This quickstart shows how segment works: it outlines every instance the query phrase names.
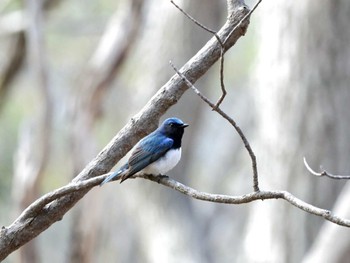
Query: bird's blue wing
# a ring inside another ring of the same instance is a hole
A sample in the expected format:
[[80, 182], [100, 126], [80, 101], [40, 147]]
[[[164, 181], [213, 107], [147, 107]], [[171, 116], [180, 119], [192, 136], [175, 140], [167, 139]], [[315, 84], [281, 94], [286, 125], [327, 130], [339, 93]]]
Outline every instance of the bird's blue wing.
[[165, 136], [161, 136], [157, 135], [147, 137], [139, 142], [128, 161], [129, 169], [125, 179], [121, 178], [124, 180], [133, 175], [157, 160], [163, 156], [172, 146], [174, 142], [173, 139], [169, 138]]
[[101, 186], [106, 183], [115, 179], [121, 176], [121, 182], [122, 182], [157, 160], [163, 156], [172, 147], [174, 142], [172, 139], [165, 136], [155, 133], [151, 134], [143, 139], [138, 143], [128, 161], [129, 162], [120, 168], [120, 169], [109, 176], [100, 184]]

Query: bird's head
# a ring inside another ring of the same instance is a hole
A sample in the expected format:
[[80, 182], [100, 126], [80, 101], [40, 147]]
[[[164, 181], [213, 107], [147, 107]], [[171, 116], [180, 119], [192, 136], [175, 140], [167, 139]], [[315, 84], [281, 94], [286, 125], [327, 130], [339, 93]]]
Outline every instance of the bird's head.
[[170, 137], [179, 137], [181, 138], [184, 132], [184, 128], [185, 128], [189, 125], [177, 118], [168, 118], [163, 122], [159, 128], [160, 131], [166, 135]]

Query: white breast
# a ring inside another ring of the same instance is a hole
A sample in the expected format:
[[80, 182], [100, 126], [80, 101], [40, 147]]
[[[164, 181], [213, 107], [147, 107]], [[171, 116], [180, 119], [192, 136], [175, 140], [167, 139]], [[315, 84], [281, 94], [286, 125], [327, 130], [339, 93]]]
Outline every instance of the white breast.
[[172, 149], [167, 152], [164, 156], [148, 166], [141, 171], [146, 174], [161, 175], [166, 175], [167, 172], [174, 168], [179, 161], [181, 157], [181, 148], [177, 149]]

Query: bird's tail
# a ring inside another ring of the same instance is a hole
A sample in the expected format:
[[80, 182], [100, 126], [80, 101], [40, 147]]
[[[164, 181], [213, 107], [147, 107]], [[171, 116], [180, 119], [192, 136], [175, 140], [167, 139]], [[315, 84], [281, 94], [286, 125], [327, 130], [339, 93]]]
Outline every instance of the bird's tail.
[[123, 167], [113, 173], [103, 180], [100, 184], [100, 186], [104, 185], [104, 184], [117, 179], [119, 176], [124, 175], [122, 174], [126, 171], [127, 167]]

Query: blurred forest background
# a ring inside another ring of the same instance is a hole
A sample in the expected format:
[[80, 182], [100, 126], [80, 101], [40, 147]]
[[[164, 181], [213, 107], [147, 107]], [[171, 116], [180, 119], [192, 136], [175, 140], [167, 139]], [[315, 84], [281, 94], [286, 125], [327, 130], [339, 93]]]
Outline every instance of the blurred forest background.
[[[66, 184], [87, 164], [174, 73], [167, 61], [172, 60], [180, 68], [211, 36], [187, 19], [169, 1], [147, 0], [70, 0], [28, 0], [24, 1], [0, 0], [0, 7], [0, 199], [0, 225], [9, 225], [29, 203], [41, 195]], [[309, 203], [334, 211], [345, 218], [350, 218], [350, 183], [310, 176], [301, 161], [304, 155], [312, 167], [322, 166], [334, 173], [350, 173], [350, 116], [349, 112], [350, 90], [350, 0], [303, 0], [287, 1], [263, 1], [252, 17], [248, 32], [225, 56], [225, 82], [229, 94], [221, 107], [235, 119], [246, 134], [257, 156], [261, 188], [287, 190]], [[7, 258], [6, 262], [274, 262], [346, 262], [350, 255], [350, 230], [327, 222], [320, 218], [301, 211], [283, 201], [267, 201], [238, 206], [207, 203], [195, 200], [149, 181], [138, 179], [121, 184], [113, 183], [94, 189], [59, 222]], [[239, 195], [252, 191], [252, 173], [249, 157], [238, 135], [220, 116], [213, 112], [190, 90], [164, 117], [176, 116], [190, 124], [184, 137], [182, 162], [168, 175], [179, 181], [206, 192]], [[175, 1], [199, 21], [213, 29], [219, 29], [226, 19], [226, 1], [199, 0], [183, 1]], [[195, 85], [214, 102], [220, 95], [219, 70], [217, 64]], [[250, 7], [256, 2], [246, 1]]]

